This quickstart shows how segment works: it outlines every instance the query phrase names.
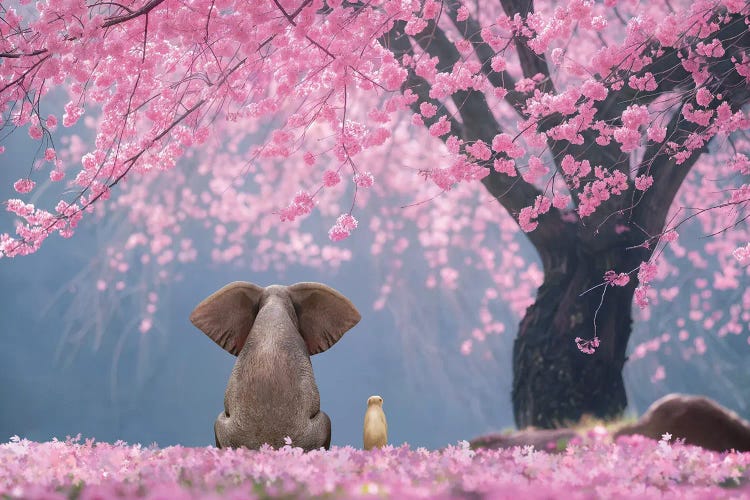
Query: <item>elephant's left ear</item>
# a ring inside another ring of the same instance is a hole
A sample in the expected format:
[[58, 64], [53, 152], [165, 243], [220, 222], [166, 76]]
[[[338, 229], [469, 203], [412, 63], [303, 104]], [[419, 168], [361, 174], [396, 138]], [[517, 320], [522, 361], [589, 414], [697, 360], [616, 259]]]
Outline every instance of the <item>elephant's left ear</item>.
[[227, 351], [236, 356], [240, 353], [255, 320], [257, 314], [259, 301], [264, 289], [249, 282], [233, 282], [214, 293], [201, 302], [193, 311], [190, 316], [190, 321], [220, 346]]
[[295, 308], [298, 319], [300, 331], [306, 343], [310, 355], [324, 352], [337, 342], [345, 333], [360, 321], [361, 315], [352, 303], [339, 292], [325, 285], [318, 283], [298, 283], [287, 288]]

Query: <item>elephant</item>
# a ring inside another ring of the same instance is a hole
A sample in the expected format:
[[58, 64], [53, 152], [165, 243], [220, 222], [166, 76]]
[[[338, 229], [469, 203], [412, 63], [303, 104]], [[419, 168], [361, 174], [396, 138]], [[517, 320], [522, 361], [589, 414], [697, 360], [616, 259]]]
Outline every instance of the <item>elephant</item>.
[[314, 377], [310, 356], [327, 350], [361, 320], [360, 314], [351, 302], [336, 290], [320, 283], [303, 282], [288, 286], [272, 285], [265, 288], [248, 282], [234, 282], [225, 286], [202, 301], [190, 314], [190, 321], [221, 347], [237, 357], [225, 391], [224, 411], [219, 414], [214, 425], [216, 447], [258, 449], [265, 443], [277, 449], [287, 444], [286, 438], [291, 438], [292, 445], [308, 451], [321, 448], [329, 449], [331, 438], [331, 421], [327, 414], [320, 410], [320, 396]]

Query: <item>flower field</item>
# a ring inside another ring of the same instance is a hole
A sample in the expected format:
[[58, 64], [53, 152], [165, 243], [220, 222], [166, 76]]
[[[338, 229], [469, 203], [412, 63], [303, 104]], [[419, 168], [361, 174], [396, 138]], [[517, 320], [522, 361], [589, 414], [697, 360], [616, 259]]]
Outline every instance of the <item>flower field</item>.
[[173, 446], [165, 447], [100, 443], [79, 438], [40, 443], [16, 438], [0, 446], [0, 498], [88, 499], [123, 498], [168, 499], [207, 498], [286, 498], [309, 497], [336, 498], [556, 498], [750, 498], [750, 453], [717, 453], [671, 441], [667, 434], [659, 443], [637, 436], [622, 438], [613, 444], [600, 434], [555, 454], [520, 447], [504, 450], [472, 450], [466, 441], [438, 450], [412, 449], [407, 445], [364, 451], [345, 446], [306, 453], [292, 446], [257, 451]]

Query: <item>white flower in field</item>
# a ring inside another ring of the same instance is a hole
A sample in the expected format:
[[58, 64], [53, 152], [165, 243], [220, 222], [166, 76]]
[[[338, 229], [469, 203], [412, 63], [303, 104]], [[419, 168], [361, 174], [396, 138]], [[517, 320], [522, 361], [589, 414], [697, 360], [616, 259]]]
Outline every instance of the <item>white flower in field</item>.
[[467, 440], [462, 440], [458, 442], [462, 455], [466, 457], [471, 458], [475, 455], [475, 451], [470, 448], [470, 444]]
[[670, 446], [669, 441], [673, 436], [669, 433], [664, 433], [662, 437], [658, 444], [659, 448], [657, 453], [662, 457], [667, 458], [671, 457], [675, 454], [675, 450]]

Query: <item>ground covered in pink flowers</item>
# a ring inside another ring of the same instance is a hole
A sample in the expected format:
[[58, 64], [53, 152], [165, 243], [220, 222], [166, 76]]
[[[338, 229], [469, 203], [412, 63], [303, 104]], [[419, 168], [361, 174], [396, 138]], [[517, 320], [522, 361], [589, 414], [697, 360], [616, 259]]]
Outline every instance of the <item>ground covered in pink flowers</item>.
[[660, 443], [637, 437], [621, 438], [615, 445], [602, 440], [568, 447], [562, 454], [551, 454], [528, 447], [503, 450], [471, 450], [465, 441], [434, 452], [406, 445], [368, 452], [345, 446], [307, 453], [290, 445], [278, 450], [221, 450], [214, 448], [164, 447], [101, 443], [77, 439], [39, 443], [15, 438], [0, 446], [0, 498], [56, 498], [93, 499], [117, 497], [135, 497], [151, 499], [308, 497], [343, 498], [380, 497], [403, 498], [690, 498], [750, 498], [750, 453], [717, 453], [663, 439]]

